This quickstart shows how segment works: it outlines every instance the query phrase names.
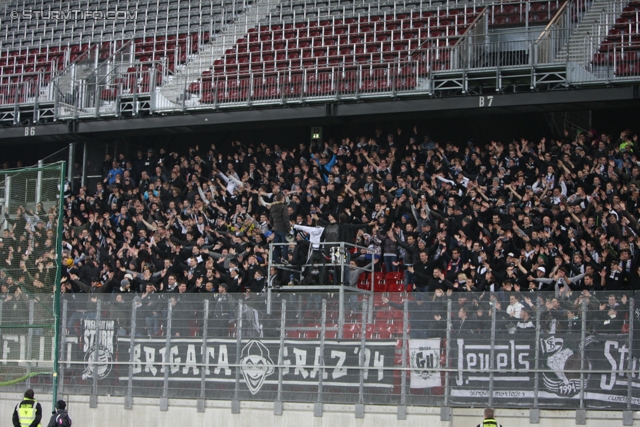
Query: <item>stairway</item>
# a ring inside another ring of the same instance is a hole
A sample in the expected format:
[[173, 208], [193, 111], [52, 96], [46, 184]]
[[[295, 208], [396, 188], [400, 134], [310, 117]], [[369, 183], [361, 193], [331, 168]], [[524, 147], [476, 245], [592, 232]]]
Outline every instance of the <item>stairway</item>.
[[586, 58], [587, 45], [585, 47], [586, 40], [592, 30], [593, 25], [599, 21], [600, 15], [609, 3], [609, 0], [593, 0], [575, 28], [574, 28], [567, 44], [559, 53], [556, 57], [556, 63], [562, 63], [571, 62], [584, 65], [592, 58]]
[[[243, 37], [247, 34], [248, 30], [257, 26], [261, 18], [268, 15], [269, 11], [278, 4], [280, 0], [257, 0], [240, 15], [234, 23], [230, 24], [219, 33], [215, 34], [209, 43], [202, 47], [198, 53], [189, 56], [186, 63], [179, 68], [174, 75], [169, 77], [168, 81], [159, 89], [160, 95], [157, 108], [161, 109], [168, 108], [175, 108], [182, 105], [186, 87], [192, 82], [197, 80], [201, 75], [203, 71], [211, 69], [214, 61], [222, 57], [227, 49], [233, 47], [238, 39]], [[197, 103], [198, 99], [185, 99], [185, 106], [192, 106]], [[173, 105], [166, 105], [167, 101]]]

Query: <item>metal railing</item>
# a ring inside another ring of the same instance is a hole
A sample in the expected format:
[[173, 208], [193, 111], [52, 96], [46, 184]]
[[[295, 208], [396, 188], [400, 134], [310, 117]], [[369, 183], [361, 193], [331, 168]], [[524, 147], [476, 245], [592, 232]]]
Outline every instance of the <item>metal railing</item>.
[[[637, 410], [640, 406], [637, 339], [638, 318], [632, 293], [595, 291], [582, 293], [508, 292], [384, 292], [384, 286], [397, 290], [398, 279], [385, 278], [378, 292], [341, 301], [335, 292], [282, 291], [272, 294], [272, 312], [268, 311], [266, 294], [218, 294], [214, 292], [142, 294], [65, 294], [62, 312], [61, 394], [89, 395], [93, 407], [104, 394], [123, 397], [125, 407], [131, 407], [133, 397], [157, 397], [162, 408], [168, 398], [242, 400], [461, 407], [482, 405], [519, 408]], [[4, 344], [3, 364], [21, 363], [18, 337]], [[47, 389], [46, 379], [35, 377], [30, 385], [36, 389]], [[344, 304], [345, 323], [338, 325], [340, 304]]]
[[[252, 71], [238, 71], [238, 66], [229, 72], [216, 68], [202, 72], [199, 67], [185, 68], [174, 74], [170, 72], [165, 59], [140, 63], [129, 57], [120, 61], [116, 57], [109, 65], [110, 69], [97, 86], [84, 79], [73, 79], [69, 72], [59, 77], [56, 93], [55, 117], [62, 120], [81, 117], [117, 116], [141, 108], [153, 113], [183, 112], [190, 110], [232, 108], [262, 105], [276, 105], [405, 96], [430, 96], [439, 91], [454, 87], [463, 94], [473, 90], [474, 78], [484, 78], [483, 89], [503, 91], [501, 74], [512, 69], [523, 79], [530, 78], [529, 87], [536, 88], [538, 74], [549, 71], [560, 84], [583, 84], [637, 81], [639, 73], [627, 68], [618, 72], [603, 71], [593, 57], [600, 50], [613, 55], [606, 65], [616, 71], [621, 58], [633, 57], [634, 45], [624, 39], [618, 45], [602, 46], [599, 37], [584, 34], [582, 57], [573, 52], [570, 63], [565, 51], [570, 37], [582, 37], [574, 33], [572, 3], [566, 3], [540, 35], [509, 32], [487, 35], [487, 13], [479, 16], [474, 26], [461, 38], [442, 37], [430, 38], [427, 44], [412, 40], [366, 43], [367, 52], [348, 55], [314, 57], [315, 67], [292, 66], [290, 61], [250, 61]], [[443, 80], [452, 81], [452, 85], [440, 84]], [[171, 88], [165, 90], [166, 81]], [[391, 44], [398, 44], [399, 51]]]
[[604, 41], [608, 34], [610, 29], [615, 25], [617, 20], [621, 15], [624, 8], [629, 5], [629, 1], [619, 0], [611, 0], [604, 6], [597, 19], [592, 26], [590, 34], [593, 38], [593, 44], [599, 45]]

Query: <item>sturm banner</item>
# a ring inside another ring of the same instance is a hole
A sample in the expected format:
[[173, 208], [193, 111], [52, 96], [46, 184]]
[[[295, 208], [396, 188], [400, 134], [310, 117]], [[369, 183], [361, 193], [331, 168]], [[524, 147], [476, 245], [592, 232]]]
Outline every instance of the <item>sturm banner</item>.
[[83, 319], [83, 344], [82, 351], [84, 356], [85, 368], [82, 375], [82, 379], [93, 378], [94, 374], [100, 379], [106, 378], [109, 374], [111, 370], [114, 352], [114, 320], [108, 320], [100, 321], [100, 328], [97, 328], [97, 320], [87, 319]]
[[[133, 365], [132, 373], [134, 381], [163, 381], [165, 369], [169, 370], [169, 381], [200, 381], [203, 369], [207, 382], [235, 382], [234, 364], [240, 363], [240, 378], [252, 395], [258, 394], [265, 384], [277, 385], [280, 341], [263, 339], [241, 341], [239, 359], [237, 352], [238, 347], [236, 339], [208, 339], [205, 346], [201, 338], [172, 338], [167, 350], [166, 339], [136, 338], [133, 344], [133, 354], [129, 356], [130, 337], [117, 339], [117, 360], [122, 361], [131, 361]], [[365, 387], [392, 388], [396, 341], [379, 341], [367, 343], [361, 356], [361, 341], [325, 341], [323, 351], [319, 340], [286, 340], [282, 352], [282, 379], [284, 385], [316, 385], [321, 374], [324, 385], [335, 386], [358, 387], [360, 383], [360, 359], [364, 365], [363, 382]], [[119, 381], [128, 381], [128, 371], [120, 371]]]
[[[530, 407], [537, 388], [540, 405], [548, 407], [575, 407], [582, 392], [587, 408], [617, 408], [626, 407], [628, 390], [627, 376], [623, 371], [628, 369], [630, 356], [628, 336], [620, 335], [589, 336], [583, 343], [578, 335], [558, 335], [541, 338], [538, 344], [538, 358], [539, 368], [544, 371], [537, 376], [537, 387], [535, 373], [530, 371], [535, 369], [536, 343], [532, 336], [520, 336], [516, 335], [497, 338], [493, 347], [494, 368], [500, 371], [493, 374], [493, 396], [499, 403], [502, 398], [510, 406]], [[451, 362], [454, 369], [451, 394], [453, 403], [486, 404], [489, 393], [492, 348], [489, 336], [461, 336], [452, 336]], [[640, 405], [640, 363], [634, 357], [631, 361], [632, 371], [632, 405], [637, 409]], [[584, 349], [584, 357], [580, 356]]]

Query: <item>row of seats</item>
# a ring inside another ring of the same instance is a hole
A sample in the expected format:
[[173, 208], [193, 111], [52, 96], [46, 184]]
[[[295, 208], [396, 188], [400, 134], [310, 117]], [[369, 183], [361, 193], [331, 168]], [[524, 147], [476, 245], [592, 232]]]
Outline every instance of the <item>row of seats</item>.
[[[212, 69], [204, 72], [201, 78], [190, 86], [194, 92], [201, 93], [206, 87], [200, 102], [212, 102], [243, 98], [250, 94], [244, 90], [233, 87], [231, 95], [222, 91], [206, 92], [209, 84], [201, 82], [211, 81], [211, 76], [240, 81], [250, 72], [266, 73], [287, 70], [320, 70], [355, 64], [390, 64], [406, 60], [410, 53], [418, 49], [431, 52], [426, 59], [431, 62], [432, 69], [447, 69], [449, 65], [448, 47], [456, 45], [482, 10], [464, 7], [432, 11], [423, 11], [311, 20], [263, 25], [250, 29], [245, 37], [238, 39], [234, 47], [227, 50], [222, 58], [215, 60]], [[295, 84], [285, 96], [297, 96], [302, 93], [327, 94], [337, 91], [353, 91], [362, 89], [348, 78], [341, 89], [339, 86], [303, 87]], [[384, 79], [369, 82], [362, 79], [361, 85], [379, 90], [390, 84]], [[414, 77], [400, 86], [413, 87], [416, 81]], [[285, 90], [273, 86], [267, 93]]]
[[426, 74], [426, 68], [422, 70], [407, 66], [399, 70], [385, 65], [378, 67], [367, 67], [352, 69], [345, 69], [308, 71], [307, 73], [289, 73], [285, 72], [278, 75], [273, 75], [266, 73], [256, 76], [252, 79], [246, 76], [242, 78], [232, 77], [218, 78], [213, 80], [211, 75], [203, 76], [201, 80], [192, 83], [187, 87], [187, 92], [195, 94], [210, 90], [223, 90], [243, 88], [245, 89], [258, 88], [262, 86], [271, 87], [271, 86], [298, 85], [313, 83], [333, 83], [349, 81], [356, 82], [365, 81], [369, 79], [386, 79], [390, 80], [400, 78], [415, 77], [422, 74]]
[[601, 43], [593, 57], [592, 62], [594, 66], [609, 67], [615, 67], [614, 72], [616, 76], [623, 77], [636, 76], [640, 75], [640, 1], [632, 1], [623, 10], [619, 17], [616, 18], [615, 23], [609, 31], [607, 36]]
[[[45, 85], [58, 73], [66, 69], [70, 64], [87, 57], [93, 49], [97, 49], [100, 60], [106, 60], [117, 50], [123, 47], [124, 40], [95, 43], [82, 43], [71, 45], [46, 46], [22, 48], [16, 50], [4, 49], [0, 52], [0, 84], [26, 82], [31, 82], [30, 87], [36, 82]], [[177, 64], [182, 64], [186, 62], [188, 54], [197, 51], [199, 39], [206, 43], [209, 39], [209, 32], [190, 34], [146, 36], [134, 39], [133, 44], [136, 59], [142, 63], [156, 61], [166, 57], [167, 70], [173, 72]], [[104, 89], [105, 98], [114, 98], [116, 93], [148, 92], [150, 85], [144, 82], [139, 85], [124, 85], [116, 84], [116, 87]], [[25, 96], [13, 96], [5, 95], [0, 100], [1, 104], [11, 104], [15, 102], [28, 102]], [[149, 45], [154, 47], [153, 51], [148, 50]], [[138, 80], [144, 80], [145, 76], [140, 76]], [[128, 77], [124, 76], [125, 80], [129, 81]], [[35, 89], [29, 89], [30, 94]], [[157, 63], [156, 70], [160, 67]], [[158, 80], [157, 85], [162, 83]]]
[[384, 78], [363, 80], [359, 83], [355, 81], [341, 81], [337, 83], [326, 82], [310, 83], [306, 85], [300, 84], [290, 84], [279, 86], [265, 86], [255, 87], [253, 92], [243, 88], [214, 91], [204, 91], [199, 101], [204, 104], [223, 103], [233, 103], [250, 101], [277, 100], [281, 98], [298, 98], [302, 96], [316, 96], [331, 97], [341, 94], [359, 93], [363, 94], [384, 92], [392, 90], [409, 90], [416, 86], [418, 80], [414, 77], [399, 77], [398, 79], [392, 80]]
[[351, 24], [337, 25], [333, 27], [318, 27], [272, 30], [256, 33], [249, 33], [248, 38], [238, 39], [237, 44], [250, 43], [303, 39], [312, 39], [319, 40], [336, 38], [340, 36], [360, 36], [373, 34], [384, 35], [386, 40], [392, 34], [399, 34], [415, 31], [438, 32], [439, 34], [426, 35], [433, 37], [460, 35], [472, 24], [475, 15], [454, 16], [449, 19], [423, 18], [409, 18], [404, 20], [384, 21], [368, 24]]

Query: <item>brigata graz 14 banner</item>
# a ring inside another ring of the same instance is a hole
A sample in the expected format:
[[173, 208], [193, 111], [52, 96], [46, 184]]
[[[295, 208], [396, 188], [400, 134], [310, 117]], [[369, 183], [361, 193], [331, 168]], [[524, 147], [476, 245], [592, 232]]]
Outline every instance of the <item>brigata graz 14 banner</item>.
[[[538, 397], [541, 406], [576, 407], [582, 389], [587, 408], [622, 408], [627, 406], [627, 377], [623, 371], [627, 369], [630, 357], [628, 335], [608, 335], [588, 336], [583, 343], [579, 334], [542, 337], [539, 344], [539, 369], [547, 371], [538, 374]], [[494, 374], [494, 397], [495, 405], [530, 407], [534, 396], [536, 377], [534, 371], [536, 347], [535, 335], [520, 335], [516, 334], [496, 337], [494, 349], [495, 368], [502, 371]], [[489, 393], [491, 346], [491, 336], [453, 335], [451, 345], [451, 366], [457, 370], [451, 380], [451, 399], [453, 403], [471, 403], [486, 404]], [[637, 358], [632, 358], [632, 405], [637, 409], [640, 405], [640, 365]], [[585, 377], [574, 371], [580, 371], [584, 363]], [[584, 349], [584, 362], [581, 361], [581, 349]]]
[[[237, 362], [237, 343], [235, 339], [208, 339], [205, 347], [202, 338], [171, 338], [167, 357], [166, 338], [135, 338], [133, 345], [133, 358], [129, 355], [130, 337], [120, 337], [115, 340], [117, 361], [133, 361], [133, 381], [163, 381], [165, 369], [163, 365], [166, 361], [169, 371], [169, 381], [199, 381], [204, 368], [206, 382], [235, 382], [234, 366]], [[357, 387], [360, 383], [359, 368], [361, 349], [360, 340], [326, 340], [322, 353], [320, 340], [285, 340], [282, 357], [284, 385], [316, 385], [324, 365], [323, 385]], [[280, 341], [276, 339], [246, 339], [241, 342], [239, 359], [240, 365], [240, 380], [253, 395], [257, 395], [265, 384], [277, 385]], [[364, 387], [393, 388], [394, 356], [396, 341], [376, 341], [366, 343], [364, 350]], [[117, 376], [120, 381], [128, 381], [128, 369], [113, 370], [88, 367], [85, 371], [99, 373], [99, 379]], [[106, 363], [113, 358], [101, 356], [100, 361]], [[86, 357], [87, 365], [93, 365], [93, 358]], [[103, 342], [100, 346], [105, 348], [109, 345]]]

